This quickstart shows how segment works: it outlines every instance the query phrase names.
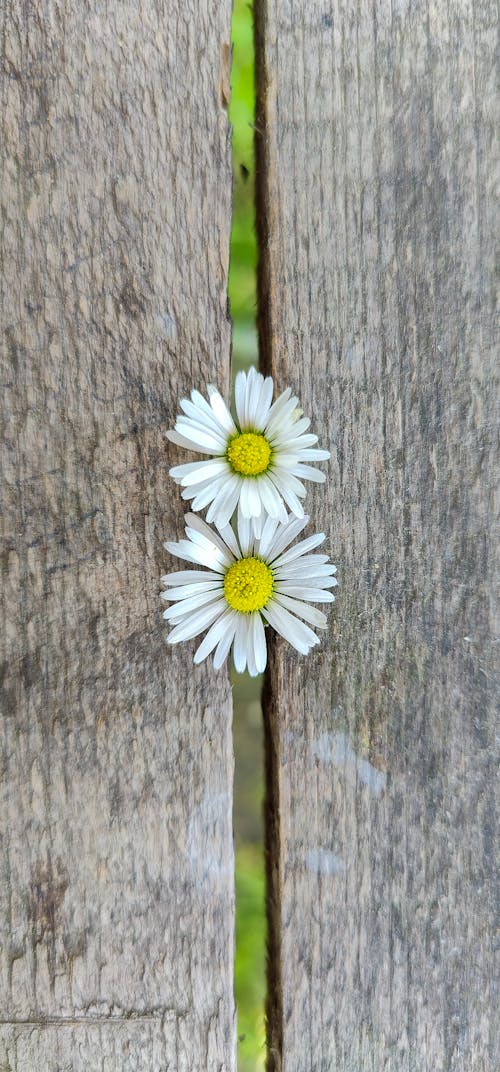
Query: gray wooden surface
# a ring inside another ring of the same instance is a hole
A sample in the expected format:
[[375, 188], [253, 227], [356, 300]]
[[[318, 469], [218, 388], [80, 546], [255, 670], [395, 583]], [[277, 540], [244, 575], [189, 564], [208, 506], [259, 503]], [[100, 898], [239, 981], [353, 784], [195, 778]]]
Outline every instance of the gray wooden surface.
[[182, 501], [167, 473], [177, 453], [164, 440], [180, 395], [209, 378], [228, 389], [230, 330], [226, 308], [231, 182], [227, 112], [230, 2], [180, 2], [6, 1], [3, 6], [1, 147], [3, 388], [5, 417], [2, 486], [3, 709], [0, 910], [0, 1069], [4, 1072], [159, 1072], [234, 1069], [232, 776], [228, 676], [192, 666], [193, 645], [165, 648], [158, 579], [169, 564], [161, 542], [181, 533]]
[[305, 1072], [493, 1072], [499, 1059], [493, 1035], [492, 956], [495, 758], [493, 753], [494, 637], [492, 590], [495, 563], [493, 297], [493, 190], [498, 171], [493, 146], [495, 5], [488, 0], [383, 3], [312, 0], [257, 0], [261, 340], [264, 361], [282, 389], [292, 382], [332, 458], [326, 495], [320, 487], [311, 506], [314, 524], [327, 531], [340, 582], [328, 641], [305, 661], [280, 642], [276, 646], [266, 695], [271, 946], [270, 1070]]

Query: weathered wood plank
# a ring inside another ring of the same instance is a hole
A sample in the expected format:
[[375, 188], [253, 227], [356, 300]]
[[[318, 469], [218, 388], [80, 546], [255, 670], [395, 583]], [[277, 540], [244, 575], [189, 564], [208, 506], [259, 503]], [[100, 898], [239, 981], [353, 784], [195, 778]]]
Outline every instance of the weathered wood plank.
[[3, 277], [2, 303], [6, 440], [2, 476], [4, 659], [1, 903], [0, 1068], [18, 1072], [44, 1070], [229, 1070], [234, 1067], [232, 786], [231, 709], [227, 677], [192, 667], [190, 645], [178, 651], [164, 648], [158, 580], [167, 564], [161, 541], [181, 532], [182, 504], [167, 471], [173, 459], [163, 435], [176, 413], [178, 395], [208, 377], [228, 389], [230, 333], [226, 300], [231, 196], [230, 146], [226, 108], [231, 1], [117, 3], [7, 0], [3, 7], [2, 145]]
[[493, 1037], [492, 958], [494, 790], [493, 717], [494, 436], [493, 291], [493, 133], [495, 6], [488, 0], [439, 3], [258, 0], [257, 13], [261, 343], [263, 362], [283, 387], [291, 381], [332, 455], [327, 493], [319, 489], [311, 504], [314, 524], [330, 533], [331, 557], [339, 563], [340, 589], [328, 642], [305, 662], [277, 643], [265, 698], [268, 735], [268, 859], [271, 934], [270, 1067], [288, 1072], [485, 1072], [499, 1066]]

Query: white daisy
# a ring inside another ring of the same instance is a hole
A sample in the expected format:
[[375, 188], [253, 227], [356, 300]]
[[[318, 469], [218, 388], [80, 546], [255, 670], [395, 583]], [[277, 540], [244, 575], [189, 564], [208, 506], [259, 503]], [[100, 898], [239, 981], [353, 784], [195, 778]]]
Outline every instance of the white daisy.
[[310, 554], [326, 538], [323, 533], [315, 534], [292, 546], [292, 542], [305, 526], [309, 518], [290, 518], [285, 525], [268, 516], [263, 526], [260, 538], [255, 537], [250, 520], [243, 520], [236, 536], [231, 526], [218, 527], [216, 532], [193, 513], [186, 516], [186, 539], [164, 544], [171, 554], [206, 569], [190, 569], [164, 576], [162, 598], [173, 603], [162, 615], [173, 627], [167, 642], [173, 644], [190, 639], [209, 629], [194, 656], [194, 663], [200, 663], [215, 649], [213, 664], [217, 670], [226, 659], [232, 644], [235, 669], [242, 673], [247, 666], [251, 677], [261, 673], [266, 666], [267, 654], [264, 623], [268, 623], [301, 654], [305, 654], [320, 641], [313, 629], [325, 629], [326, 616], [310, 603], [331, 603], [335, 597], [327, 590], [336, 586], [336, 567], [329, 563], [327, 554]]
[[302, 479], [323, 483], [326, 475], [309, 463], [327, 460], [330, 456], [329, 451], [316, 448], [317, 436], [306, 432], [310, 422], [298, 408], [298, 400], [288, 387], [272, 404], [273, 380], [251, 368], [248, 373], [238, 372], [235, 383], [235, 421], [220, 394], [212, 385], [208, 387], [209, 402], [196, 390], [191, 391], [191, 400], [183, 399], [180, 404], [183, 412], [177, 419], [174, 430], [166, 434], [175, 444], [212, 456], [206, 460], [174, 466], [169, 472], [183, 488], [182, 498], [192, 500], [192, 509], [196, 511], [209, 507], [206, 520], [225, 526], [238, 506], [239, 518], [263, 519], [256, 527], [257, 534], [266, 515], [286, 523], [288, 514], [285, 505], [297, 518], [303, 518], [304, 510], [300, 500], [307, 493]]

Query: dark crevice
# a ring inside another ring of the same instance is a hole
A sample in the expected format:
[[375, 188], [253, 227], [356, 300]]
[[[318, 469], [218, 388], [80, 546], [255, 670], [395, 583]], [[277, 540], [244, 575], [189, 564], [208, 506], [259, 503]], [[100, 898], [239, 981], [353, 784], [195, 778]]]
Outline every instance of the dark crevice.
[[264, 822], [264, 836], [266, 891], [267, 956], [266, 1033], [267, 1049], [266, 1072], [281, 1072], [283, 1041], [283, 1005], [281, 959], [281, 878], [280, 855], [280, 800], [279, 723], [275, 687], [275, 663], [274, 650], [270, 649], [262, 696], [262, 703], [264, 726], [265, 781]]
[[[267, 631], [268, 661], [262, 696], [265, 766], [264, 835], [266, 886], [267, 952], [267, 987], [266, 1006], [267, 1072], [281, 1072], [283, 1047], [283, 1003], [281, 941], [281, 852], [280, 829], [280, 729], [278, 708], [276, 647], [274, 635]], [[265, 54], [267, 0], [254, 0], [255, 95], [256, 99], [255, 116], [255, 209], [257, 244], [257, 321], [259, 348], [259, 366], [264, 375], [274, 374], [274, 356], [272, 348], [272, 334], [269, 249], [269, 168], [267, 132], [267, 98], [268, 80]]]

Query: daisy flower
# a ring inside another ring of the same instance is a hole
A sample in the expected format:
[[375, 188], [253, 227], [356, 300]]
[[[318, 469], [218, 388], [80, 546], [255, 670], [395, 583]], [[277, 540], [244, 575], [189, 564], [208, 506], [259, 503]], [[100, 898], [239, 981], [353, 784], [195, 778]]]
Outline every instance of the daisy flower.
[[191, 391], [191, 400], [182, 399], [180, 405], [183, 412], [176, 420], [175, 429], [166, 433], [173, 443], [204, 454], [211, 455], [210, 459], [175, 466], [169, 473], [183, 487], [182, 498], [192, 500], [192, 509], [196, 511], [209, 507], [206, 520], [225, 527], [238, 506], [239, 519], [262, 519], [254, 528], [259, 533], [266, 515], [284, 522], [288, 517], [286, 507], [298, 518], [303, 518], [304, 512], [301, 500], [307, 492], [302, 480], [325, 482], [325, 474], [309, 463], [327, 460], [330, 456], [329, 451], [316, 448], [317, 436], [306, 432], [310, 423], [298, 407], [298, 400], [288, 387], [272, 404], [273, 380], [251, 368], [248, 373], [238, 372], [235, 383], [235, 421], [219, 392], [212, 386], [208, 387], [208, 401], [196, 390]]
[[267, 516], [260, 538], [255, 536], [251, 522], [243, 520], [236, 535], [230, 525], [217, 526], [217, 532], [193, 513], [186, 516], [186, 539], [164, 545], [171, 554], [205, 569], [189, 569], [162, 577], [163, 598], [173, 604], [162, 615], [173, 627], [167, 639], [172, 644], [191, 639], [209, 629], [194, 656], [194, 663], [201, 663], [214, 649], [213, 666], [220, 669], [232, 646], [235, 669], [242, 673], [247, 666], [251, 677], [262, 672], [268, 662], [264, 624], [269, 624], [301, 654], [305, 654], [320, 641], [313, 629], [326, 628], [326, 615], [310, 604], [332, 602], [335, 598], [328, 589], [336, 586], [336, 567], [328, 562], [328, 555], [309, 553], [325, 540], [324, 533], [314, 534], [294, 545], [293, 541], [305, 526], [309, 518], [290, 518], [283, 524]]

